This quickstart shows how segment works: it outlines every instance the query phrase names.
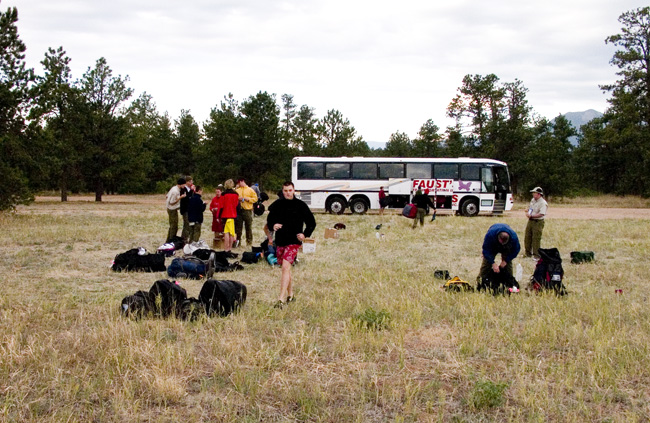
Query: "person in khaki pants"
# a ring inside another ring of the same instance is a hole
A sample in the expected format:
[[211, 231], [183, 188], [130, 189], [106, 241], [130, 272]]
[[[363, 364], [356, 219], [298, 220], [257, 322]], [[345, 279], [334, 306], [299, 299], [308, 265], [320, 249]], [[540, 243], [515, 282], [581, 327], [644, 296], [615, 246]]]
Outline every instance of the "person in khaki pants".
[[533, 257], [537, 259], [539, 258], [539, 250], [541, 242], [543, 230], [545, 223], [545, 216], [547, 212], [548, 205], [544, 198], [544, 193], [541, 187], [535, 187], [531, 192], [533, 196], [526, 214], [528, 221], [525, 232], [524, 249], [524, 257]]
[[245, 226], [246, 234], [246, 242], [248, 247], [252, 246], [253, 238], [253, 233], [252, 229], [253, 221], [253, 207], [258, 198], [254, 190], [247, 185], [244, 179], [239, 179], [237, 182], [237, 186], [236, 191], [239, 196], [240, 206], [235, 223], [235, 229], [238, 245], [238, 247], [241, 243], [243, 226]]
[[170, 242], [177, 234], [178, 228], [178, 216], [181, 199], [185, 197], [184, 189], [186, 181], [183, 177], [177, 180], [177, 185], [173, 186], [166, 195], [166, 204], [169, 220], [169, 228], [166, 242]]

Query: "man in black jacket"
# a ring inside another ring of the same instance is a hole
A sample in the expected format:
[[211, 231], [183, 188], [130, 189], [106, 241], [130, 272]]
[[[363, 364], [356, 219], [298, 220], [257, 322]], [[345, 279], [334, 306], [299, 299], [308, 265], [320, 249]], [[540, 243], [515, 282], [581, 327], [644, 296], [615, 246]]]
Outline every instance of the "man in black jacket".
[[198, 242], [201, 234], [201, 228], [203, 221], [203, 214], [206, 208], [206, 204], [202, 200], [202, 188], [199, 186], [195, 186], [195, 191], [189, 201], [188, 208], [189, 234], [189, 242]]
[[193, 194], [194, 190], [193, 180], [191, 176], [188, 176], [185, 178], [186, 182], [184, 190], [185, 195], [186, 196], [182, 198], [180, 204], [180, 213], [183, 219], [183, 226], [181, 235], [185, 242], [189, 242], [190, 234], [190, 226], [188, 216], [188, 209], [189, 201]]
[[277, 260], [282, 269], [281, 278], [281, 288], [279, 297], [276, 307], [281, 308], [286, 303], [294, 301], [291, 267], [296, 258], [298, 250], [303, 241], [312, 234], [316, 226], [315, 218], [307, 205], [295, 197], [295, 189], [292, 182], [284, 182], [282, 190], [283, 198], [277, 200], [270, 206], [267, 221], [268, 228], [275, 232], [275, 243]]

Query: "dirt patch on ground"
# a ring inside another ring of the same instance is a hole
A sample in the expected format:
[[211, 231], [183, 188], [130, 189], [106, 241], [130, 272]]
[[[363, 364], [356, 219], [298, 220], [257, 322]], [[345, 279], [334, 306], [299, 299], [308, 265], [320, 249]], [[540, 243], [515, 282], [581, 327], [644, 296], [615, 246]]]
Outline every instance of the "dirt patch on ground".
[[[559, 219], [622, 219], [626, 218], [635, 219], [650, 219], [650, 209], [644, 208], [590, 208], [568, 207], [556, 207], [558, 208], [549, 207], [547, 217]], [[524, 211], [519, 212], [513, 211], [509, 214], [514, 217], [518, 215], [525, 219]]]
[[[125, 213], [137, 212], [141, 213], [150, 211], [165, 210], [165, 195], [160, 194], [156, 195], [104, 195], [101, 203], [96, 203], [93, 196], [70, 196], [67, 204], [62, 205], [59, 197], [47, 196], [36, 196], [34, 205], [26, 207], [22, 206], [18, 207], [19, 212], [25, 212], [37, 214], [54, 214], [84, 212], [90, 212], [105, 215], [115, 215], [121, 213], [113, 207], [117, 204], [129, 205]], [[562, 219], [622, 219], [626, 218], [633, 219], [650, 219], [650, 208], [598, 208], [590, 206], [578, 207], [554, 206], [550, 204], [547, 218]], [[522, 205], [515, 204], [515, 209], [506, 212], [506, 216], [525, 219], [524, 209]], [[439, 210], [439, 215], [443, 216], [452, 212]], [[208, 203], [212, 197], [206, 197], [205, 199]], [[317, 213], [326, 211], [323, 210], [315, 211]], [[375, 214], [375, 210], [368, 213]]]

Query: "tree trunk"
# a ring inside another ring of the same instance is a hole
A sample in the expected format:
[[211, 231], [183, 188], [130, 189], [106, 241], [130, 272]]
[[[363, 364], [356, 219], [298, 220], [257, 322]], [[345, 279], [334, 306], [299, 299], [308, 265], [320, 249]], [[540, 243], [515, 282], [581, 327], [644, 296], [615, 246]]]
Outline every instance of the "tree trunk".
[[68, 200], [67, 180], [66, 180], [64, 176], [60, 178], [60, 184], [59, 182], [60, 188], [60, 194], [61, 202], [67, 202]]
[[104, 192], [104, 188], [103, 183], [100, 179], [98, 182], [97, 180], [95, 191], [95, 201], [97, 202], [101, 202], [102, 200], [102, 196]]

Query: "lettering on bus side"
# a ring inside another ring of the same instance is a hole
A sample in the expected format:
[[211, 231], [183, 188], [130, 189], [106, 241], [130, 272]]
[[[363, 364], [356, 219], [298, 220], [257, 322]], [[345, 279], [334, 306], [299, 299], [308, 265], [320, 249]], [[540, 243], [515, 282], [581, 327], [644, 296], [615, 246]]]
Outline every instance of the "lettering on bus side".
[[427, 189], [431, 191], [435, 191], [436, 194], [453, 194], [453, 179], [413, 179], [412, 184], [412, 190], [420, 189], [422, 190]]

